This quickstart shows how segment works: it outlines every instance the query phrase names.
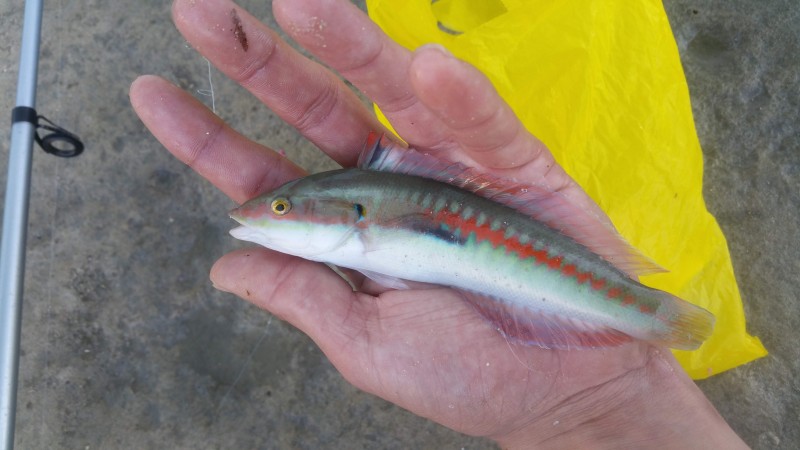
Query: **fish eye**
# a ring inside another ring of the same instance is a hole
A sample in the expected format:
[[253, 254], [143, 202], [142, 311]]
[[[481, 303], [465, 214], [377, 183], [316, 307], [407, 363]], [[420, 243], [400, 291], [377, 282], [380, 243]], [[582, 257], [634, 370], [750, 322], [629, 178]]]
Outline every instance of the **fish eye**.
[[358, 203], [354, 204], [354, 208], [358, 216], [358, 220], [362, 220], [364, 218], [366, 211], [363, 205]]
[[274, 214], [281, 216], [287, 214], [291, 209], [291, 204], [288, 199], [284, 198], [277, 198], [271, 202], [271, 209]]

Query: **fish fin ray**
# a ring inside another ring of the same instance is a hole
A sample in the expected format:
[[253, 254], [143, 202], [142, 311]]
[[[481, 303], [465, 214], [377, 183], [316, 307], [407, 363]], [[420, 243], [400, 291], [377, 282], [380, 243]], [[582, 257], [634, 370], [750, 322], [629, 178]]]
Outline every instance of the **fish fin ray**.
[[605, 259], [619, 269], [632, 277], [667, 271], [629, 244], [610, 223], [576, 205], [561, 193], [540, 185], [522, 183], [482, 172], [459, 163], [444, 160], [403, 147], [391, 141], [388, 137], [371, 133], [359, 158], [358, 167], [365, 169], [413, 175], [446, 183], [474, 193], [488, 199], [508, 206], [541, 222], [580, 243]]
[[661, 297], [659, 307], [656, 314], [667, 326], [667, 330], [651, 341], [657, 344], [681, 350], [694, 350], [700, 347], [704, 341], [712, 335], [715, 322], [715, 316], [707, 310], [665, 292], [660, 292]]
[[535, 311], [529, 308], [511, 305], [505, 302], [483, 295], [465, 291], [459, 291], [467, 302], [471, 305], [504, 336], [511, 341], [552, 349], [579, 349], [616, 346], [633, 341], [632, 337], [622, 332], [606, 326], [592, 324], [587, 322], [542, 311]]
[[388, 289], [405, 290], [418, 290], [441, 289], [441, 285], [434, 284], [430, 283], [420, 282], [395, 277], [377, 272], [364, 269], [354, 269], [376, 283]]
[[407, 290], [411, 288], [405, 280], [369, 270], [359, 269], [358, 271], [368, 278], [382, 286], [390, 289]]

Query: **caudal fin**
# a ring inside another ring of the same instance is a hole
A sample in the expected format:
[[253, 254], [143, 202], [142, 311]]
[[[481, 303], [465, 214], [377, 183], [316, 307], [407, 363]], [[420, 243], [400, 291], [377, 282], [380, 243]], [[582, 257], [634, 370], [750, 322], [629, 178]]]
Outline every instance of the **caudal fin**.
[[712, 334], [715, 321], [714, 315], [706, 310], [667, 293], [663, 293], [662, 303], [657, 312], [657, 316], [662, 318], [667, 327], [666, 331], [653, 342], [672, 348], [683, 350], [694, 350], [701, 346]]

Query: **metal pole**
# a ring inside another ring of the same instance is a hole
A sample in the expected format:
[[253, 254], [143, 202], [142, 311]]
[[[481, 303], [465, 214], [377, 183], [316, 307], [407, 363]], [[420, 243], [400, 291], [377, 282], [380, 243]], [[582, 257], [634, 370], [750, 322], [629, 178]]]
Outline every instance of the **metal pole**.
[[[18, 121], [12, 124], [7, 183], [0, 255], [0, 445], [9, 450], [14, 446], [15, 417], [22, 301], [31, 163], [35, 129], [34, 123]], [[43, 0], [26, 0], [25, 5], [16, 106], [35, 108], [35, 103]]]

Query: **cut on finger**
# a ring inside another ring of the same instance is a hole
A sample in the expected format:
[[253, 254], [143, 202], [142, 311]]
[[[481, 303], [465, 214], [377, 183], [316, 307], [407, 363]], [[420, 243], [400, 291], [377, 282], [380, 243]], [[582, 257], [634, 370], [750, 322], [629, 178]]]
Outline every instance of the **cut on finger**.
[[176, 0], [173, 5], [173, 16], [177, 27], [190, 44], [226, 75], [246, 88], [286, 122], [295, 127], [307, 138], [343, 166], [353, 166], [369, 132], [384, 130], [367, 106], [333, 73], [321, 65], [310, 60], [293, 49], [274, 32], [237, 5], [227, 0], [209, 1]]

